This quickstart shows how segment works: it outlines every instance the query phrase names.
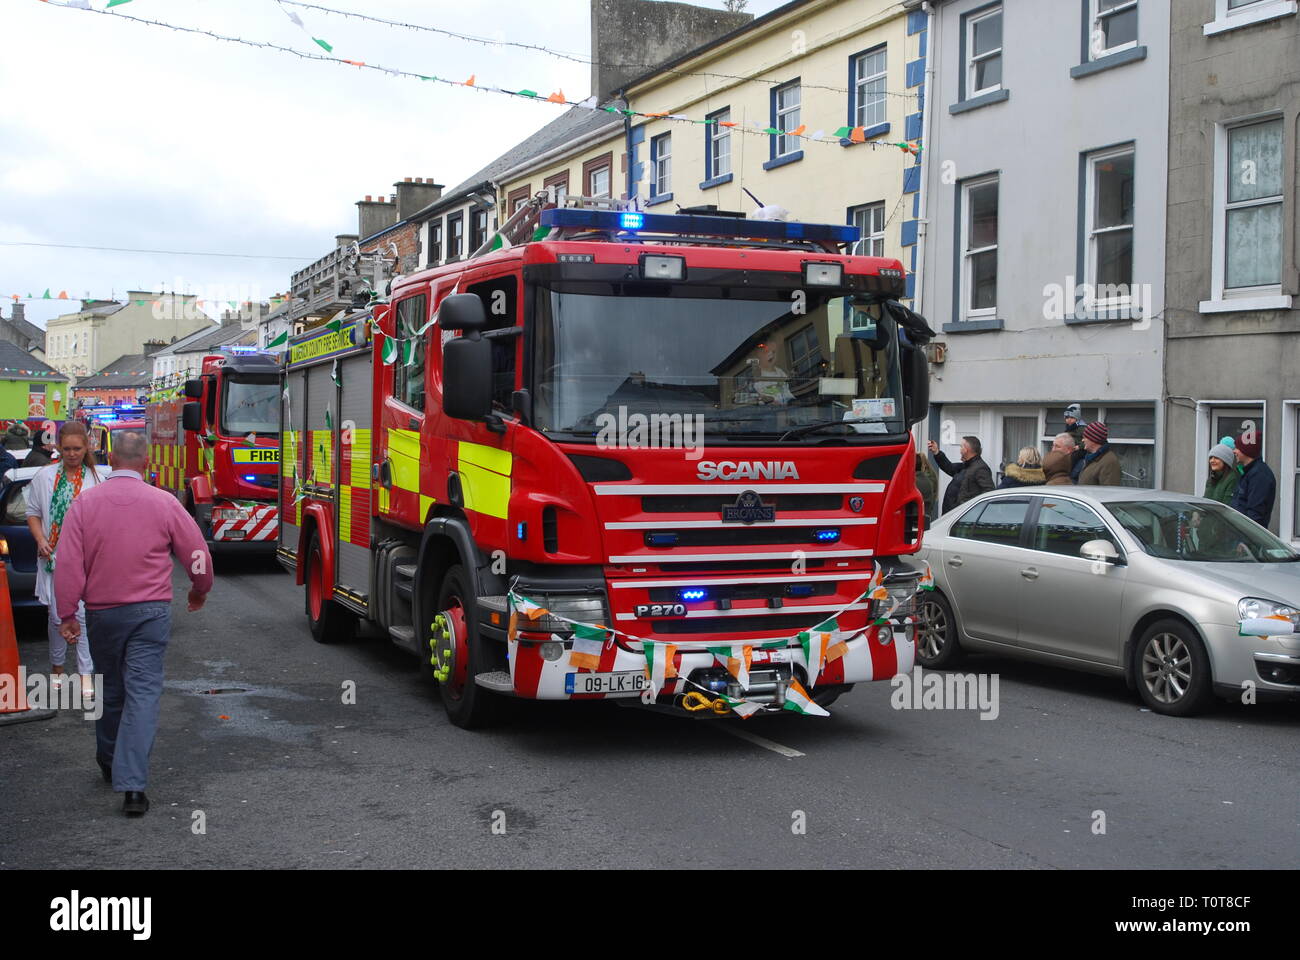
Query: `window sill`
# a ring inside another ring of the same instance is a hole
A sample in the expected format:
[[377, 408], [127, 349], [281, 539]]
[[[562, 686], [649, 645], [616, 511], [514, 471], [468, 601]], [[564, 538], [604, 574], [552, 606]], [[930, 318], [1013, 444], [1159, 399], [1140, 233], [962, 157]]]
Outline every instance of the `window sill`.
[[886, 122], [865, 128], [863, 141], [854, 141], [843, 137], [839, 142], [842, 147], [850, 147], [858, 144], [889, 133], [891, 129], [891, 123]]
[[699, 190], [705, 190], [710, 189], [732, 182], [733, 178], [733, 173], [729, 173], [700, 182], [698, 186]]
[[955, 115], [971, 111], [992, 104], [1003, 102], [1009, 99], [1009, 90], [1005, 88], [956, 103], [948, 107], [950, 114]]
[[644, 204], [648, 208], [673, 201], [673, 194], [671, 193], [659, 194], [651, 197], [646, 200]]
[[1129, 307], [1117, 307], [1119, 308], [1092, 310], [1094, 311], [1082, 310], [1073, 315], [1065, 315], [1064, 322], [1068, 325], [1107, 324], [1123, 324], [1140, 323], [1145, 319], [1140, 310]]
[[1290, 15], [1295, 15], [1300, 9], [1300, 4], [1295, 0], [1275, 0], [1275, 2], [1263, 4], [1259, 9], [1244, 13], [1241, 13], [1208, 23], [1203, 26], [1203, 36], [1210, 36]]
[[802, 160], [804, 155], [802, 150], [800, 150], [765, 162], [762, 166], [764, 170], [771, 170], [792, 163]]
[[1147, 46], [1137, 46], [1084, 63], [1071, 68], [1069, 72], [1071, 77], [1077, 79], [1105, 71], [1116, 67], [1143, 60], [1147, 57]]
[[943, 325], [943, 332], [954, 334], [975, 333], [1002, 330], [1004, 326], [1004, 319], [995, 317], [945, 323]]
[[1199, 305], [1199, 312], [1203, 314], [1273, 310], [1288, 310], [1292, 308], [1293, 298], [1289, 295], [1272, 295], [1268, 296], [1247, 297], [1201, 301]]

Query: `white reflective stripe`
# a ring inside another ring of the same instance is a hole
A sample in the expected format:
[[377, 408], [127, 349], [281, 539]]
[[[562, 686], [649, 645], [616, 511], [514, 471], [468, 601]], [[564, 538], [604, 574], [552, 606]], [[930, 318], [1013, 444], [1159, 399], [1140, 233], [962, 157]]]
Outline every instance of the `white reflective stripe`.
[[597, 495], [608, 496], [672, 495], [677, 494], [737, 494], [749, 491], [764, 493], [883, 493], [887, 484], [876, 482], [865, 482], [840, 484], [766, 483], [733, 483], [729, 482], [671, 485], [643, 485], [637, 484], [597, 485], [593, 488]]
[[[795, 560], [790, 555], [790, 549], [784, 549], [778, 552], [750, 553], [665, 554], [661, 555], [648, 554], [625, 556], [611, 556], [608, 562], [618, 564], [661, 564], [668, 563], [755, 560]], [[874, 555], [874, 550], [862, 550], [819, 551], [809, 550], [800, 552], [804, 554], [804, 559], [815, 559], [841, 557], [866, 557]]]
[[[745, 577], [741, 578], [733, 577], [718, 579], [709, 579], [707, 574], [703, 577], [692, 576], [688, 579], [656, 580], [614, 581], [610, 584], [614, 588], [636, 588], [689, 586], [704, 586], [759, 583], [790, 582], [790, 575]], [[857, 581], [870, 580], [875, 574], [865, 572], [864, 574], [828, 575], [799, 575], [797, 582]]]
[[780, 527], [827, 526], [851, 526], [872, 525], [877, 523], [877, 518], [853, 518], [835, 518], [779, 519], [772, 521], [757, 521], [751, 524], [746, 524], [734, 521], [709, 520], [657, 521], [608, 522], [604, 524], [605, 529], [612, 530], [620, 529], [637, 530], [692, 528], [697, 529], [736, 529]]
[[[765, 607], [724, 610], [692, 610], [687, 612], [684, 619], [700, 619], [718, 617], [734, 617], [783, 615], [795, 613], [823, 613], [839, 611], [867, 610], [872, 605], [868, 602], [850, 605], [846, 607], [835, 605], [782, 606], [778, 608]], [[634, 620], [638, 619], [635, 614], [619, 613], [615, 618], [621, 621]], [[646, 619], [681, 621], [682, 617], [655, 617]]]

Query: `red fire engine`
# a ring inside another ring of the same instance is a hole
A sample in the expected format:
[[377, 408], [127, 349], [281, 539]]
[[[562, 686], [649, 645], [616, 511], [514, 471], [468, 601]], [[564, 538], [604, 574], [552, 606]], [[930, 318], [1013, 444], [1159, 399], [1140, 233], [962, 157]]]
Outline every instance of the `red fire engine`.
[[271, 552], [275, 547], [278, 524], [277, 493], [279, 467], [278, 360], [267, 354], [207, 355], [202, 362], [200, 377], [186, 381], [183, 398], [174, 397], [155, 400], [147, 404], [145, 416], [149, 441], [151, 482], [174, 493], [196, 519], [210, 547]]
[[746, 716], [787, 709], [814, 714], [854, 684], [912, 670], [912, 599], [930, 584], [929, 570], [902, 559], [919, 549], [923, 523], [910, 428], [928, 409], [927, 324], [900, 303], [905, 277], [898, 260], [844, 255], [856, 228], [697, 214], [661, 215], [601, 207], [577, 197], [543, 211], [540, 195], [473, 257], [395, 281], [387, 301], [292, 338], [284, 369], [280, 560], [306, 588], [306, 611], [316, 640], [340, 639], [363, 617], [415, 654], [438, 684], [449, 719], [466, 728], [489, 722], [503, 695], [529, 699], [624, 699], [663, 709]]

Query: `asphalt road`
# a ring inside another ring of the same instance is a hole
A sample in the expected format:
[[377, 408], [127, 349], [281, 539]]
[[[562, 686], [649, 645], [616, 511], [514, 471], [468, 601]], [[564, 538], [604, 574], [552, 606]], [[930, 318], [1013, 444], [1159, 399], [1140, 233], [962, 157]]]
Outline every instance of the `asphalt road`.
[[[831, 719], [786, 716], [748, 721], [699, 721], [603, 704], [520, 704], [506, 727], [470, 733], [452, 727], [410, 657], [379, 638], [329, 648], [312, 642], [302, 612], [302, 592], [271, 562], [219, 569], [217, 589], [203, 612], [189, 615], [178, 600], [146, 817], [128, 821], [94, 763], [93, 725], [78, 712], [0, 729], [0, 868], [449, 867], [1283, 868], [1300, 866], [1300, 705], [1224, 705], [1206, 717], [1181, 721], [1146, 712], [1119, 682], [996, 659], [971, 660], [960, 669], [999, 674], [999, 715], [986, 721], [973, 711], [895, 710], [888, 683], [859, 687], [834, 704]], [[20, 653], [30, 672], [49, 669], [41, 624], [20, 620]], [[355, 704], [343, 703], [347, 683], [355, 684]]]

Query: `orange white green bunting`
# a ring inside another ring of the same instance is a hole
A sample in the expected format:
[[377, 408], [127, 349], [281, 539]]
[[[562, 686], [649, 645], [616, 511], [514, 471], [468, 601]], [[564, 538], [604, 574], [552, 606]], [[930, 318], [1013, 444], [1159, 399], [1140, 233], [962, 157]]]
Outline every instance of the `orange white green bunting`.
[[646, 673], [652, 690], [656, 694], [663, 689], [666, 679], [677, 677], [674, 660], [677, 647], [672, 644], [663, 644], [652, 642], [643, 642], [643, 651], [646, 661]]
[[830, 716], [829, 712], [814, 702], [807, 692], [799, 682], [792, 678], [786, 690], [784, 708], [804, 715], [823, 716]]
[[573, 647], [569, 659], [570, 665], [580, 669], [595, 670], [599, 668], [601, 654], [609, 637], [608, 632], [601, 627], [573, 624]]
[[549, 612], [546, 608], [518, 594], [510, 593], [509, 598], [512, 608], [518, 611], [529, 619], [535, 620]]

